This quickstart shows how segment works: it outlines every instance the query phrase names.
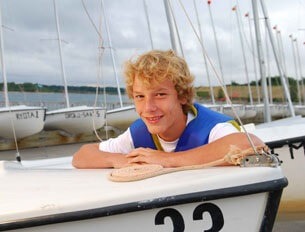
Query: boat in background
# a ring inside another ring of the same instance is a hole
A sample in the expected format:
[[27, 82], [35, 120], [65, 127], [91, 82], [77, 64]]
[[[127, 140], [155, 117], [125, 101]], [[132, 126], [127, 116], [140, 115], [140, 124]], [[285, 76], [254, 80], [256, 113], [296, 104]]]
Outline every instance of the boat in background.
[[69, 101], [68, 90], [63, 61], [62, 54], [61, 43], [61, 39], [56, 4], [56, 0], [53, 0], [54, 9], [56, 22], [57, 36], [59, 52], [62, 76], [64, 84], [65, 96], [66, 104], [66, 108], [49, 111], [46, 112], [46, 119], [44, 129], [47, 130], [61, 130], [66, 132], [71, 135], [75, 135], [79, 134], [92, 132], [104, 126], [105, 122], [105, 117], [106, 111], [103, 107], [87, 106], [81, 106], [71, 107]]
[[242, 119], [253, 119], [257, 114], [257, 109], [255, 105], [245, 105], [245, 114]]
[[295, 114], [298, 115], [305, 116], [305, 105], [294, 105]]
[[107, 126], [111, 126], [111, 127], [122, 131], [127, 129], [135, 120], [139, 118], [139, 116], [136, 111], [134, 105], [128, 105], [130, 106], [125, 106], [118, 108], [116, 108], [111, 110], [107, 110], [106, 114]]
[[1, 124], [0, 133], [0, 137], [7, 139], [21, 139], [38, 133], [43, 130], [44, 125], [45, 113], [46, 109], [40, 107], [21, 105], [16, 106], [4, 107], [0, 108], [0, 126]]
[[[245, 109], [245, 105], [241, 104], [223, 104], [222, 107], [222, 113], [223, 113], [234, 118], [236, 118], [238, 117], [242, 119], [245, 115], [246, 113]], [[234, 107], [234, 111], [233, 109]], [[237, 113], [237, 117], [236, 115]]]
[[61, 109], [50, 111], [46, 113], [47, 118], [44, 126], [44, 130], [61, 130], [67, 132], [68, 134], [75, 135], [79, 134], [92, 132], [104, 126], [105, 124], [105, 109], [101, 107], [92, 107], [83, 105], [85, 106], [78, 106]]
[[214, 111], [218, 112], [222, 112], [222, 106], [219, 104], [201, 104], [204, 106]]
[[91, 231], [120, 231], [124, 230], [137, 232], [148, 231], [250, 231], [271, 231], [275, 220], [283, 188], [287, 185], [287, 180], [284, 176], [280, 166], [264, 166], [246, 167], [215, 167], [175, 172], [138, 181], [126, 182], [112, 182], [107, 178], [113, 169], [75, 169], [71, 166], [72, 157], [17, 162], [13, 161], [0, 161], [0, 185], [2, 186], [0, 202], [0, 231], [12, 230], [17, 231], [56, 231], [60, 232]]
[[10, 106], [8, 94], [7, 80], [4, 56], [4, 47], [3, 38], [2, 23], [1, 4], [0, 7], [0, 54], [2, 70], [3, 84], [3, 91], [5, 102], [5, 106], [0, 108], [0, 137], [8, 139], [20, 139], [38, 133], [43, 129], [45, 117], [45, 113], [46, 109], [42, 107], [26, 106], [27, 105]]

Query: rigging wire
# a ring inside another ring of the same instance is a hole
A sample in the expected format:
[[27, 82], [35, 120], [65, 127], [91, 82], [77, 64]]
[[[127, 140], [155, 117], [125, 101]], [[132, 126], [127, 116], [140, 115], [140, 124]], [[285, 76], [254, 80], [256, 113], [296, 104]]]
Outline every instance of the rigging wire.
[[[95, 97], [93, 109], [93, 114], [92, 121], [94, 132], [99, 141], [101, 142], [103, 141], [101, 137], [99, 135], [97, 131], [95, 120], [95, 118], [97, 114], [97, 103], [99, 91], [100, 84], [99, 86], [99, 81], [101, 77], [101, 68], [103, 64], [102, 59], [104, 52], [105, 48], [103, 46], [103, 38], [100, 32], [101, 22], [101, 18], [100, 20], [100, 24], [99, 28], [96, 26], [91, 16], [90, 15], [84, 2], [84, 0], [82, 0], [82, 5], [89, 20], [93, 26], [93, 27], [98, 35], [99, 40], [98, 51], [98, 62], [97, 77], [97, 81]], [[103, 88], [104, 96], [104, 104], [106, 107], [106, 99], [105, 88]], [[107, 129], [107, 123], [106, 116], [104, 117], [105, 119], [106, 127]], [[106, 129], [106, 136], [108, 139], [108, 132]], [[103, 82], [104, 84], [104, 80], [103, 78]]]
[[20, 164], [21, 162], [21, 157], [19, 152], [19, 148], [17, 139], [15, 127], [12, 116], [12, 112], [10, 106], [11, 105], [8, 105], [9, 109], [9, 113], [10, 121], [12, 128], [14, 140], [16, 152], [16, 159]]
[[84, 0], [82, 0], [82, 4], [86, 14], [87, 15], [90, 22], [95, 30], [99, 37], [99, 38], [103, 38], [101, 34], [100, 33], [99, 29], [98, 28], [95, 24], [87, 9], [86, 4], [85, 6]]

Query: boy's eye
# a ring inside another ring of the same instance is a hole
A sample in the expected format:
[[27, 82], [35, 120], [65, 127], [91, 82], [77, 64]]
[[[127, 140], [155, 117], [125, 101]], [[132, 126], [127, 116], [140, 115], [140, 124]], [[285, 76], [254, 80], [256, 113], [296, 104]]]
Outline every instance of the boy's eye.
[[134, 98], [136, 99], [140, 99], [144, 97], [143, 95], [135, 95]]
[[156, 96], [162, 97], [166, 95], [166, 93], [156, 93]]

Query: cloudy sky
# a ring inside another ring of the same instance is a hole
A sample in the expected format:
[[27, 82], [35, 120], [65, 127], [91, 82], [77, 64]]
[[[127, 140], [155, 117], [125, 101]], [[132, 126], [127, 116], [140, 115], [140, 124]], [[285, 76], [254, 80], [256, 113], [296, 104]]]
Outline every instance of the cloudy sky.
[[[61, 34], [63, 63], [67, 81], [69, 85], [94, 85], [98, 83], [105, 83], [108, 87], [116, 85], [110, 46], [112, 44], [113, 57], [120, 86], [124, 86], [121, 72], [124, 61], [152, 48], [159, 49], [171, 49], [170, 35], [163, 0], [146, 0], [147, 16], [145, 13], [144, 0], [105, 0], [102, 9], [100, 0], [61, 0], [56, 2], [60, 30]], [[250, 12], [250, 22], [253, 27], [251, 0], [213, 0], [209, 7], [206, 0], [170, 0], [181, 43], [184, 56], [190, 66], [191, 71], [196, 77], [195, 86], [208, 85], [207, 76], [202, 50], [192, 27], [198, 31], [197, 10], [203, 36], [203, 43], [208, 55], [220, 73], [220, 68], [210, 15], [211, 11], [215, 28], [224, 80], [228, 83], [235, 81], [239, 83], [246, 83], [246, 70], [247, 68], [249, 81], [255, 80], [255, 72], [252, 56], [251, 39], [248, 18], [244, 17], [245, 13]], [[53, 0], [0, 0], [1, 5], [3, 32], [3, 52], [8, 81], [13, 81], [19, 83], [27, 82], [62, 85], [62, 80]], [[295, 76], [290, 33], [297, 39], [297, 47], [302, 59], [305, 55], [305, 0], [265, 0], [271, 26], [276, 26], [281, 33], [277, 38], [274, 32], [275, 41], [281, 41], [285, 56], [282, 60], [287, 70], [288, 76]], [[277, 75], [276, 66], [270, 53], [270, 75]], [[99, 38], [104, 48], [102, 55], [101, 75], [99, 75], [99, 56], [102, 52], [99, 48]], [[219, 81], [208, 67], [212, 84], [217, 86]], [[242, 34], [246, 61], [243, 59], [239, 28]], [[237, 4], [239, 14], [231, 10]], [[101, 36], [96, 32], [101, 23]], [[110, 44], [107, 32], [106, 21], [109, 28]], [[262, 36], [265, 41], [264, 27], [262, 28]], [[238, 28], [237, 18], [241, 20]], [[186, 17], [181, 2], [187, 13]], [[148, 29], [148, 22], [152, 30]], [[263, 17], [260, 10], [260, 18]], [[264, 24], [261, 18], [261, 26]], [[193, 25], [188, 20], [188, 16]], [[254, 27], [252, 31], [254, 36]]]

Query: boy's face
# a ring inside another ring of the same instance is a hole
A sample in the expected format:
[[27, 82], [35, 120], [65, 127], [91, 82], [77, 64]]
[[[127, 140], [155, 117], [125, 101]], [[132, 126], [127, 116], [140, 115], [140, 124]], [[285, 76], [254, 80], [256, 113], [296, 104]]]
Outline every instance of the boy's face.
[[178, 139], [185, 127], [186, 123], [186, 116], [183, 112], [182, 105], [186, 103], [185, 99], [180, 100], [178, 97], [177, 92], [173, 84], [170, 80], [166, 80], [160, 83], [151, 83], [149, 86], [144, 84], [139, 78], [136, 78], [133, 87], [133, 98], [137, 112], [142, 119], [146, 125], [148, 129], [151, 134], [157, 134], [163, 139], [167, 141], [172, 141]]

